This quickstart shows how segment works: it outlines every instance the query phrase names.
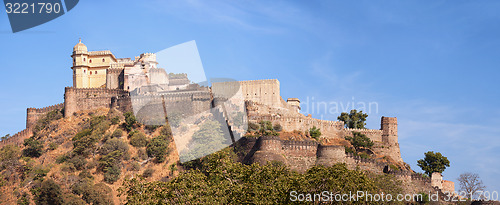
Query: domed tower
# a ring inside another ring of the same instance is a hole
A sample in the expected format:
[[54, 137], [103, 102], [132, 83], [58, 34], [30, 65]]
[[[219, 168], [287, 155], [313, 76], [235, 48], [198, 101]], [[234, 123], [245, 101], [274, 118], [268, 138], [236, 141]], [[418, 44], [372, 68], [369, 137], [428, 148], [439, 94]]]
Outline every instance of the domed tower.
[[88, 80], [88, 73], [89, 68], [88, 63], [89, 57], [87, 47], [82, 43], [80, 38], [79, 43], [78, 43], [74, 46], [72, 56], [73, 60], [73, 64], [72, 68], [73, 72], [73, 87], [78, 88], [87, 88], [89, 87]]

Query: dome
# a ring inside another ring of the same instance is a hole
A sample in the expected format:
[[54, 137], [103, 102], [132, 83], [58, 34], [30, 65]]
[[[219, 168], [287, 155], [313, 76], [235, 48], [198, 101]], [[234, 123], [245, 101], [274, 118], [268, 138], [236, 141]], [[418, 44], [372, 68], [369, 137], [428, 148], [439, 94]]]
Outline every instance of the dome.
[[79, 52], [77, 51], [83, 52], [87, 52], [87, 48], [81, 41], [81, 39], [79, 39], [79, 43], [76, 44], [73, 49], [74, 52]]

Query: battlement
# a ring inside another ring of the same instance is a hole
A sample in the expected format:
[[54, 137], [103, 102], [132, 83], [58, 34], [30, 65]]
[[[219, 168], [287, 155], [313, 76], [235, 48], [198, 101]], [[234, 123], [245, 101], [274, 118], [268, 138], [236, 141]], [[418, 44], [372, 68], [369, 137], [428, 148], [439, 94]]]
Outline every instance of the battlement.
[[[278, 83], [279, 85], [279, 81], [276, 79], [263, 79], [259, 80], [252, 80], [242, 81], [238, 81], [239, 83], [244, 84], [251, 84], [268, 83]], [[219, 81], [218, 83], [220, 83]]]
[[19, 132], [4, 140], [1, 140], [0, 143], [0, 148], [4, 147], [5, 145], [12, 144], [16, 146], [21, 146], [24, 142], [24, 140], [30, 137], [33, 133], [31, 128], [27, 128]]
[[381, 119], [381, 123], [384, 124], [390, 123], [391, 124], [397, 124], [397, 118], [395, 117], [384, 117], [384, 115]]
[[69, 92], [77, 94], [102, 94], [121, 95], [128, 95], [128, 92], [124, 90], [120, 89], [116, 89], [98, 88], [80, 88], [70, 87], [66, 87], [65, 90], [65, 92]]
[[113, 67], [108, 69], [107, 68], [107, 73], [110, 74], [119, 74], [123, 72], [124, 70], [124, 69], [122, 66], [121, 68], [117, 67]]
[[57, 109], [61, 109], [64, 108], [64, 104], [63, 103], [59, 103], [59, 104], [49, 106], [41, 108], [27, 108], [28, 113], [29, 112], [38, 113], [46, 113]]
[[113, 55], [111, 51], [109, 50], [103, 50], [101, 51], [89, 51], [88, 54], [89, 56], [93, 56], [106, 55]]
[[65, 104], [61, 103], [59, 104], [41, 108], [27, 108], [26, 128], [32, 128], [32, 126], [34, 126], [38, 120], [42, 118], [43, 116], [49, 112], [54, 111], [52, 110], [63, 109]]
[[301, 141], [289, 140], [284, 140], [283, 139], [282, 144], [284, 148], [292, 149], [296, 149], [297, 147], [308, 146], [312, 146], [316, 147], [318, 146], [318, 142], [310, 140]]
[[349, 128], [344, 128], [345, 131], [350, 132], [359, 132], [365, 134], [365, 133], [370, 134], [380, 134], [380, 135], [384, 132], [381, 130], [369, 129], [365, 129]]

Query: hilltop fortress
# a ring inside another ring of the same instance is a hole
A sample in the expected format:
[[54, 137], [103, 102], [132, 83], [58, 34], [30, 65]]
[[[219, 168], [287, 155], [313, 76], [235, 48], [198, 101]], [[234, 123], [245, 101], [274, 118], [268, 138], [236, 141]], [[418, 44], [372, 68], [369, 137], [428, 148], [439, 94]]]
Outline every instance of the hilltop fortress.
[[[320, 129], [322, 133], [321, 140], [328, 141], [343, 140], [345, 136], [352, 136], [354, 131], [367, 135], [375, 144], [370, 151], [378, 156], [403, 165], [398, 142], [398, 131], [397, 117], [382, 117], [380, 129], [347, 129], [342, 121], [330, 121], [317, 119], [301, 114], [300, 100], [296, 98], [289, 98], [285, 101], [280, 94], [280, 83], [277, 79], [230, 82], [218, 82], [212, 83], [212, 87], [205, 87], [190, 83], [187, 74], [167, 74], [165, 70], [157, 67], [156, 55], [152, 53], [144, 53], [134, 59], [126, 58], [116, 58], [111, 51], [88, 51], [86, 47], [81, 41], [73, 47], [72, 57], [73, 85], [65, 88], [64, 103], [42, 108], [27, 108], [26, 129], [0, 142], [0, 147], [11, 143], [22, 145], [23, 140], [31, 136], [34, 126], [38, 120], [48, 112], [59, 109], [64, 109], [64, 117], [69, 118], [76, 112], [104, 107], [117, 109], [123, 112], [133, 110], [136, 115], [147, 115], [152, 114], [132, 107], [137, 105], [144, 106], [150, 105], [153, 101], [174, 106], [179, 106], [179, 110], [195, 112], [212, 108], [228, 98], [222, 94], [232, 90], [238, 90], [245, 103], [248, 121], [256, 123], [263, 120], [269, 121], [275, 124], [279, 123], [286, 132], [305, 131], [314, 126]], [[277, 137], [264, 136], [257, 139], [247, 138], [242, 138], [240, 142], [246, 151], [245, 162], [251, 163], [256, 162], [264, 163], [270, 160], [282, 161], [294, 170], [303, 171], [316, 164], [329, 165], [341, 162], [346, 163], [351, 169], [358, 167], [378, 173], [394, 173], [406, 182], [419, 185], [411, 191], [431, 190], [435, 186], [449, 190], [454, 190], [453, 185], [440, 179], [434, 178], [431, 185], [431, 180], [410, 172], [399, 172], [389, 169], [388, 165], [372, 159], [363, 159], [346, 153], [343, 145], [322, 145], [315, 141], [301, 141], [283, 140]]]

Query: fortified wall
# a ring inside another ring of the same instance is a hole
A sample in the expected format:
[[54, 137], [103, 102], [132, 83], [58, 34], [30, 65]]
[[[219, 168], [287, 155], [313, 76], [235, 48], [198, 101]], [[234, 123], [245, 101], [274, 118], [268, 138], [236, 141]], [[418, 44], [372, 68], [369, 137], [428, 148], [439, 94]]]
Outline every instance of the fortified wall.
[[58, 104], [42, 108], [27, 108], [26, 128], [31, 128], [35, 125], [38, 120], [44, 116], [49, 112], [56, 110], [60, 110], [64, 108], [64, 104], [62, 103], [60, 103]]
[[403, 188], [406, 193], [415, 193], [433, 191], [435, 186], [441, 192], [454, 190], [453, 182], [442, 180], [441, 175], [433, 175], [432, 179], [410, 171], [399, 171], [391, 170], [388, 164], [379, 162], [374, 159], [366, 159], [345, 152], [345, 147], [338, 145], [322, 145], [313, 140], [305, 141], [282, 140], [276, 136], [262, 136], [258, 138], [248, 138], [244, 137], [239, 140], [239, 145], [243, 150], [245, 156], [241, 159], [244, 163], [249, 164], [254, 163], [265, 164], [271, 161], [277, 161], [283, 163], [292, 170], [300, 172], [304, 172], [308, 169], [316, 165], [331, 166], [337, 163], [345, 163], [349, 169], [358, 169], [363, 170], [378, 174], [391, 174], [403, 182]]

